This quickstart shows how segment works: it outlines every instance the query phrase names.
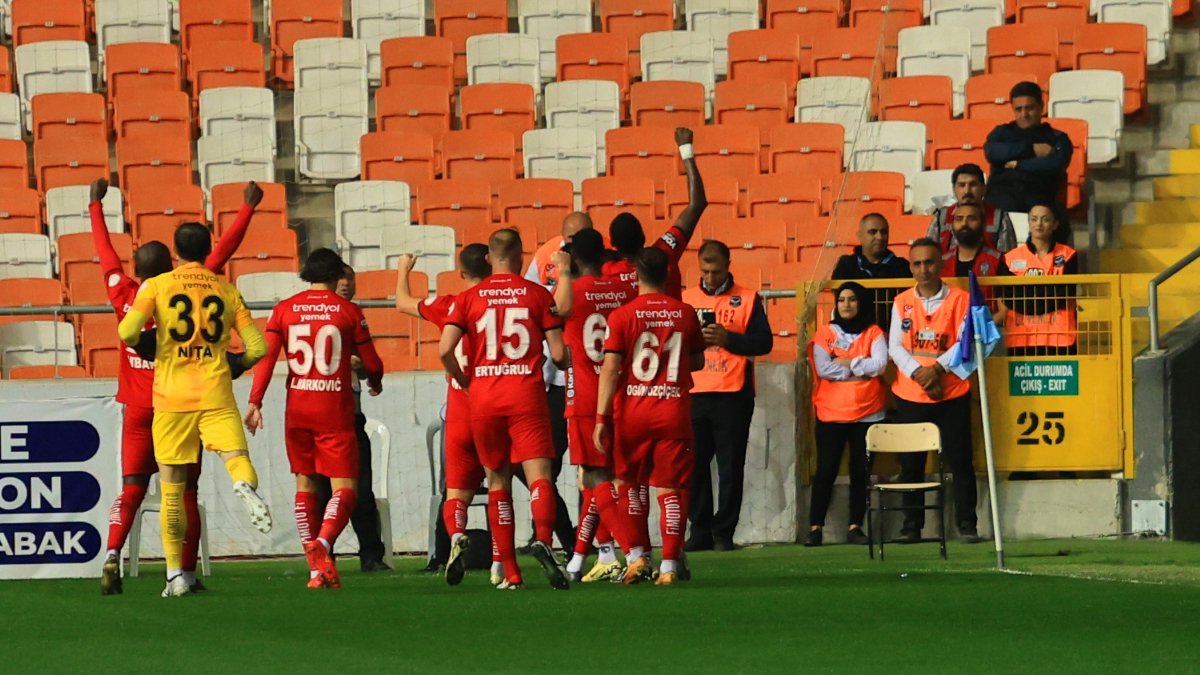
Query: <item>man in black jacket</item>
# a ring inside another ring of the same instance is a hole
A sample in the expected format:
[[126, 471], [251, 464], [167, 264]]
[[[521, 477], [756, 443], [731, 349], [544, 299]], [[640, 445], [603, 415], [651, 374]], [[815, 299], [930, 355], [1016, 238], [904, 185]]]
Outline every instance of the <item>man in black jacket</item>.
[[986, 197], [987, 202], [1004, 211], [1027, 213], [1034, 204], [1043, 203], [1060, 204], [1066, 181], [1066, 171], [1072, 157], [1072, 144], [1067, 135], [1042, 121], [1044, 111], [1042, 90], [1036, 83], [1025, 81], [1015, 85], [1009, 94], [1014, 113], [1014, 121], [994, 127], [985, 144], [985, 155], [990, 164], [991, 171]]
[[[889, 248], [889, 225], [885, 217], [878, 213], [869, 213], [860, 220], [858, 231], [859, 244], [852, 254], [840, 256], [830, 277], [834, 280], [846, 280], [911, 278], [908, 260], [893, 253]], [[874, 289], [877, 323], [886, 330], [890, 319], [890, 305], [899, 289]]]

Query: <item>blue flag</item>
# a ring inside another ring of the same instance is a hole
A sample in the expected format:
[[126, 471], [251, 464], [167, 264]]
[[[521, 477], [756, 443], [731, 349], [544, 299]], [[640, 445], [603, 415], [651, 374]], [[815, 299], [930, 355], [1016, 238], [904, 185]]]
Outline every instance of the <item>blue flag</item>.
[[976, 277], [972, 270], [969, 274], [970, 300], [970, 308], [959, 330], [958, 348], [952, 356], [949, 370], [962, 379], [966, 379], [981, 365], [974, 360], [974, 343], [978, 335], [983, 345], [984, 358], [992, 353], [1001, 338]]

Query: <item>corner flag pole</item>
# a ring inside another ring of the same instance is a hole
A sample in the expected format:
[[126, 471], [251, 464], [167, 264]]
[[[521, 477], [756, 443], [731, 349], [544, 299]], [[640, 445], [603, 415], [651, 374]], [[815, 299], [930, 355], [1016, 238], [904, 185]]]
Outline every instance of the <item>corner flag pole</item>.
[[989, 402], [987, 384], [986, 368], [984, 366], [984, 345], [982, 331], [975, 331], [974, 340], [974, 350], [976, 361], [979, 366], [977, 370], [978, 374], [982, 421], [987, 469], [993, 535], [998, 569], [1005, 570], [1003, 544], [1001, 530], [1000, 514], [998, 503], [997, 485]]

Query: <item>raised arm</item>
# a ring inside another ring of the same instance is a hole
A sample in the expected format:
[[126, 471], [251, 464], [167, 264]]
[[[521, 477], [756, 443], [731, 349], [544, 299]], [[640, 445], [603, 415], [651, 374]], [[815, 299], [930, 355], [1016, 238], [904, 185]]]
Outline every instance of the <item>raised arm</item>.
[[561, 250], [554, 253], [551, 259], [556, 268], [557, 276], [557, 283], [553, 293], [559, 316], [564, 318], [571, 315], [573, 308], [573, 279], [571, 273], [571, 258], [569, 254]]
[[406, 253], [399, 257], [397, 268], [396, 303], [396, 309], [404, 314], [420, 318], [419, 305], [425, 298], [418, 298], [412, 295], [408, 277], [416, 262], [416, 256]]
[[219, 272], [237, 250], [244, 239], [249, 224], [255, 209], [263, 197], [263, 190], [254, 181], [250, 181], [247, 185], [244, 192], [244, 203], [230, 228], [221, 236], [213, 250], [205, 261], [205, 267], [214, 272]]
[[686, 175], [688, 180], [689, 202], [677, 219], [674, 226], [682, 232], [685, 245], [690, 240], [707, 205], [707, 201], [704, 186], [694, 158], [692, 145], [693, 133], [690, 129], [680, 127], [675, 129], [675, 137], [683, 162]]
[[98, 179], [91, 184], [89, 209], [91, 229], [94, 243], [101, 267], [102, 277], [106, 278], [111, 273], [124, 271], [121, 261], [112, 244], [103, 211], [102, 201], [107, 192], [109, 185], [106, 179]]

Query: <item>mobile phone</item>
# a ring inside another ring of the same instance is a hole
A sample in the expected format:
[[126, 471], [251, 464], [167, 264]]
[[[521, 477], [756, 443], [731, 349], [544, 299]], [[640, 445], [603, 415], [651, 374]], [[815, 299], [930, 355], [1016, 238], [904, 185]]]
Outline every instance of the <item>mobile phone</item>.
[[705, 310], [700, 313], [700, 318], [702, 326], [706, 326], [711, 325], [716, 323], [715, 316], [715, 311], [709, 310]]

